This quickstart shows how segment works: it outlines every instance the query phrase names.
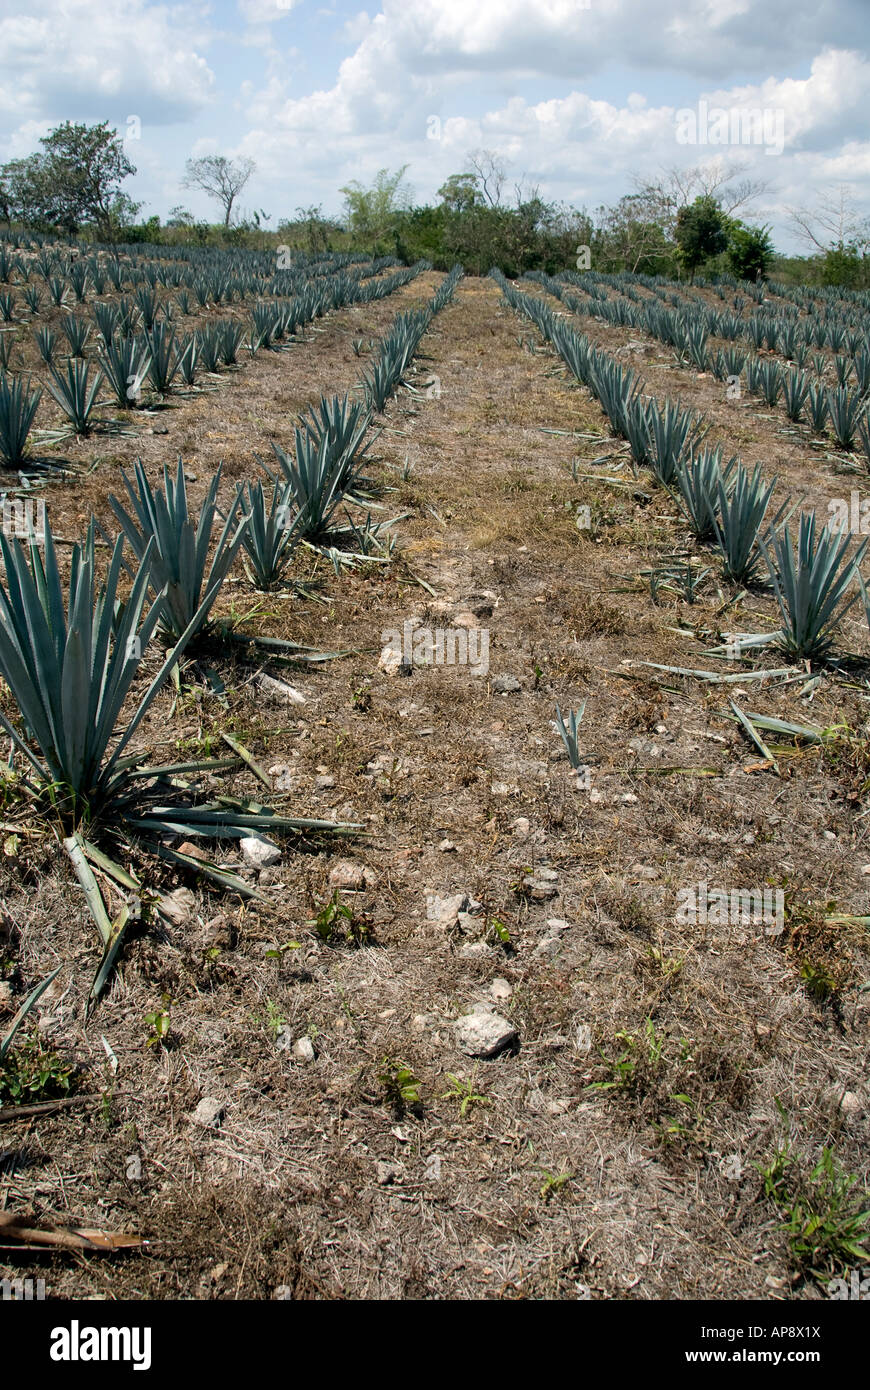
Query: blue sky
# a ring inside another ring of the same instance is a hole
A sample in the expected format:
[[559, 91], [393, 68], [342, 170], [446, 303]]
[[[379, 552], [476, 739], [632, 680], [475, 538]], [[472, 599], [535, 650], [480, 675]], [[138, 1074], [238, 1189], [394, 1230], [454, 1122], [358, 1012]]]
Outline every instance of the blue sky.
[[[405, 164], [418, 201], [435, 199], [439, 185], [477, 149], [495, 150], [508, 166], [508, 197], [517, 183], [553, 198], [594, 207], [632, 190], [635, 177], [718, 162], [766, 185], [746, 216], [771, 223], [782, 249], [800, 249], [788, 209], [840, 201], [850, 217], [870, 212], [868, 0], [727, 0], [510, 0], [388, 0], [366, 11], [350, 3], [318, 4], [311, 0], [232, 0], [174, 5], [142, 0], [28, 0], [5, 0], [0, 17], [0, 160], [27, 154], [59, 120], [106, 120], [132, 135], [127, 150], [137, 169], [126, 190], [163, 218], [178, 203], [205, 217], [217, 214], [204, 195], [181, 188], [186, 158], [208, 152], [250, 156], [258, 166], [242, 199], [244, 209], [263, 208], [276, 221], [313, 202], [336, 214], [342, 207], [341, 185]], [[760, 109], [782, 124], [782, 149], [748, 143], [746, 134], [723, 146], [680, 144], [675, 137], [676, 114], [703, 101], [729, 109]]]

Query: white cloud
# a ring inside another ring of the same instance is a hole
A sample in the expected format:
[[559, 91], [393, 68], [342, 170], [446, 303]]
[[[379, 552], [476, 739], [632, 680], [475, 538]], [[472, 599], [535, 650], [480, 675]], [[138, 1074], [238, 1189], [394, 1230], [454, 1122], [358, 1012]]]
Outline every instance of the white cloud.
[[105, 119], [121, 127], [130, 113], [139, 114], [144, 126], [188, 119], [208, 102], [214, 89], [214, 76], [200, 50], [208, 39], [197, 5], [180, 8], [149, 4], [144, 0], [116, 0], [110, 5], [91, 0], [29, 0], [28, 14], [0, 17], [0, 90], [5, 94], [0, 109], [16, 117], [15, 126], [24, 127], [28, 121], [53, 123], [66, 118], [95, 121]]

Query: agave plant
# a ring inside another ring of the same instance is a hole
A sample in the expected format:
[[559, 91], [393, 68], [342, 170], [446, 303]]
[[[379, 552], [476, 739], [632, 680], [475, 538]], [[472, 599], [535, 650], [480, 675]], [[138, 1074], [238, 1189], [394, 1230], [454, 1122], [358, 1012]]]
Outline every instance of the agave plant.
[[136, 305], [142, 317], [143, 327], [147, 333], [153, 329], [160, 306], [157, 294], [154, 290], [142, 287], [136, 291], [135, 298]]
[[782, 372], [778, 363], [772, 362], [762, 362], [759, 368], [759, 382], [761, 393], [767, 405], [775, 408], [782, 388]]
[[51, 366], [53, 362], [57, 346], [56, 338], [52, 329], [46, 325], [35, 331], [34, 338], [40, 357], [46, 365]]
[[651, 403], [649, 414], [651, 442], [651, 465], [658, 480], [665, 486], [671, 486], [675, 480], [685, 452], [700, 441], [700, 422], [693, 412], [667, 400], [663, 409], [655, 402]]
[[360, 483], [359, 474], [367, 453], [380, 431], [365, 440], [370, 424], [370, 415], [361, 402], [350, 402], [348, 396], [340, 397], [336, 394], [329, 399], [321, 395], [318, 408], [309, 407], [308, 416], [302, 415], [300, 421], [318, 447], [322, 437], [327, 437], [329, 466], [335, 466], [338, 472], [339, 485], [347, 489]]
[[70, 348], [71, 356], [84, 359], [86, 346], [90, 336], [90, 327], [86, 320], [73, 314], [65, 315], [61, 322], [61, 326]]
[[581, 768], [578, 727], [584, 715], [586, 701], [576, 710], [569, 710], [567, 725], [558, 703], [556, 707], [556, 720], [554, 726], [560, 735], [571, 765], [575, 771]]
[[0, 721], [36, 774], [38, 787], [48, 789], [71, 826], [103, 809], [129, 770], [119, 760], [159, 684], [155, 681], [110, 757], [106, 757], [124, 702], [137, 673], [138, 661], [129, 655], [146, 647], [162, 611], [161, 596], [143, 619], [149, 578], [150, 550], [144, 554], [128, 598], [116, 620], [116, 604], [122, 567], [122, 539], [116, 543], [105, 584], [95, 596], [94, 522], [83, 546], [73, 546], [66, 612], [54, 542], [46, 514], [40, 546], [35, 534], [29, 543], [30, 565], [20, 542], [0, 536], [8, 588], [0, 587], [0, 670], [18, 705], [26, 734], [38, 746], [41, 761], [1, 713]]
[[369, 408], [379, 413], [383, 412], [387, 401], [392, 393], [396, 382], [390, 365], [380, 358], [372, 364], [370, 371], [363, 376], [362, 383], [367, 404]]
[[686, 323], [684, 342], [684, 351], [699, 372], [705, 372], [708, 366], [707, 349], [708, 330], [705, 324], [696, 321]]
[[209, 612], [232, 565], [249, 522], [245, 516], [236, 524], [239, 502], [238, 495], [225, 519], [210, 566], [207, 561], [217, 511], [216, 500], [223, 466], [218, 469], [208, 489], [197, 521], [189, 513], [183, 462], [179, 456], [175, 482], [164, 465], [164, 491], [155, 493], [149, 484], [140, 458], [134, 465], [135, 487], [122, 469], [122, 476], [135, 516], [128, 512], [114, 493], [107, 499], [140, 564], [147, 551], [151, 554], [151, 582], [157, 591], [167, 591], [160, 624], [165, 634], [177, 641], [199, 614], [198, 626], [187, 636], [199, 636], [206, 624]]
[[76, 433], [87, 434], [91, 426], [91, 418], [103, 380], [102, 373], [98, 370], [92, 381], [89, 375], [90, 369], [87, 363], [77, 358], [70, 358], [66, 365], [66, 376], [61, 375], [52, 365], [51, 370], [52, 381], [48, 385], [49, 391], [69, 418]]
[[150, 360], [148, 371], [149, 378], [154, 389], [160, 395], [168, 394], [178, 370], [178, 354], [174, 331], [165, 321], [154, 325], [151, 331], [145, 334]]
[[131, 409], [138, 405], [141, 399], [141, 387], [150, 366], [150, 350], [147, 342], [130, 335], [125, 338], [109, 340], [100, 356], [100, 364], [117, 402], [122, 408]]
[[623, 422], [623, 433], [629, 444], [633, 471], [636, 476], [638, 467], [650, 465], [651, 438], [650, 409], [653, 403], [646, 402], [640, 395], [636, 395], [626, 403]]
[[206, 371], [212, 373], [218, 373], [222, 358], [222, 336], [217, 325], [208, 325], [197, 333], [198, 350], [199, 356]]
[[40, 311], [42, 302], [40, 292], [38, 286], [27, 284], [23, 290], [23, 297], [28, 308], [33, 315], [38, 315]]
[[851, 392], [846, 388], [842, 386], [827, 392], [827, 399], [831, 428], [837, 443], [842, 449], [850, 451], [854, 448], [858, 422], [865, 408], [864, 404], [858, 392]]
[[800, 420], [810, 387], [808, 379], [805, 373], [799, 370], [794, 370], [785, 374], [783, 381], [783, 391], [786, 414], [790, 420], [796, 422]]
[[676, 478], [679, 494], [679, 501], [696, 539], [703, 542], [715, 537], [715, 521], [719, 498], [720, 484], [727, 490], [730, 478], [738, 461], [734, 456], [722, 467], [721, 446], [714, 449], [705, 448], [692, 452], [690, 457], [677, 472]]
[[247, 499], [242, 486], [238, 490], [238, 501], [242, 513], [248, 516], [249, 524], [243, 538], [248, 576], [257, 589], [267, 591], [280, 587], [288, 564], [293, 554], [300, 515], [290, 518], [291, 504], [288, 484], [274, 483], [270, 505], [267, 504], [262, 484], [258, 481], [247, 485]]
[[[723, 557], [725, 577], [736, 583], [748, 584], [754, 581], [762, 556], [758, 546], [759, 535], [776, 483], [776, 477], [765, 487], [761, 472], [761, 465], [757, 463], [751, 476], [741, 464], [737, 467], [728, 488], [721, 479], [717, 487], [717, 508], [713, 515], [713, 523], [716, 540]], [[773, 524], [779, 519], [779, 513]]]
[[87, 264], [81, 261], [75, 261], [69, 266], [68, 277], [78, 303], [83, 303], [86, 298], [87, 289], [89, 278], [89, 270]]
[[[287, 499], [298, 514], [295, 529], [299, 538], [314, 541], [324, 539], [332, 528], [335, 512], [346, 496], [347, 475], [341, 459], [335, 458], [328, 433], [324, 432], [319, 438], [308, 428], [295, 430], [295, 456], [290, 455], [273, 441], [271, 446], [280, 466], [287, 487]], [[259, 456], [258, 460], [274, 482], [274, 476]]]
[[244, 327], [233, 319], [227, 319], [219, 326], [220, 338], [220, 353], [222, 362], [228, 366], [238, 362], [238, 352], [244, 337]]
[[828, 395], [824, 385], [810, 384], [806, 402], [812, 431], [817, 434], [824, 433], [828, 417]]
[[782, 619], [781, 643], [789, 655], [799, 659], [824, 657], [830, 651], [834, 632], [845, 614], [859, 596], [846, 597], [867, 548], [867, 540], [848, 558], [850, 539], [844, 522], [836, 532], [829, 521], [816, 538], [816, 515], [811, 512], [800, 515], [796, 549], [793, 549], [788, 526], [758, 543], [767, 564]]
[[23, 462], [28, 437], [42, 393], [40, 389], [31, 391], [29, 378], [26, 386], [20, 377], [9, 379], [5, 373], [0, 373], [0, 457], [6, 466], [16, 466]]
[[261, 897], [258, 891], [228, 871], [173, 847], [170, 838], [239, 839], [256, 833], [354, 832], [361, 827], [316, 820], [283, 817], [262, 806], [225, 797], [203, 803], [176, 778], [179, 772], [206, 772], [226, 765], [215, 761], [150, 768], [127, 748], [164, 682], [205, 617], [198, 609], [139, 699], [132, 717], [122, 725], [121, 712], [140, 670], [141, 659], [164, 611], [164, 594], [159, 592], [147, 612], [148, 589], [156, 587], [150, 564], [155, 542], [146, 545], [125, 602], [120, 602], [124, 538], [116, 541], [104, 583], [97, 590], [93, 521], [84, 544], [73, 546], [66, 602], [53, 539], [46, 516], [40, 545], [35, 535], [29, 545], [29, 559], [20, 543], [0, 535], [7, 585], [0, 584], [0, 671], [21, 713], [20, 730], [0, 711], [0, 721], [29, 769], [22, 783], [36, 805], [59, 819], [68, 835], [64, 843], [103, 939], [103, 955], [89, 997], [89, 1007], [104, 986], [121, 945], [128, 907], [110, 922], [90, 863], [94, 863], [120, 887], [138, 889], [138, 880], [83, 835], [121, 844], [129, 863], [129, 848], [138, 844], [163, 859], [207, 877], [242, 896]]
[[177, 369], [184, 383], [191, 386], [195, 384], [198, 364], [199, 346], [196, 334], [192, 333], [187, 338], [180, 341], [177, 348]]
[[854, 365], [852, 360], [839, 354], [834, 359], [835, 374], [838, 386], [843, 387], [847, 385], [849, 379], [852, 374]]
[[105, 347], [109, 346], [119, 327], [119, 313], [116, 305], [109, 303], [98, 303], [93, 304], [93, 313], [99, 334]]
[[67, 287], [67, 283], [66, 279], [61, 277], [52, 276], [47, 280], [48, 288], [51, 301], [54, 306], [59, 307], [63, 305]]

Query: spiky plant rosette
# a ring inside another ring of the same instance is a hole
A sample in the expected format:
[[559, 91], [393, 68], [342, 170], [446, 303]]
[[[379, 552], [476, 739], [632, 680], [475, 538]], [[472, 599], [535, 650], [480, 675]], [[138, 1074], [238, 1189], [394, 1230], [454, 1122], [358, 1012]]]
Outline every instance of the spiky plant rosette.
[[172, 847], [172, 839], [239, 839], [253, 835], [291, 833], [309, 838], [321, 832], [354, 833], [362, 827], [283, 815], [253, 801], [221, 796], [203, 801], [198, 783], [182, 780], [185, 774], [211, 773], [247, 761], [240, 758], [148, 767], [141, 754], [126, 751], [171, 670], [203, 620], [209, 592], [125, 720], [123, 713], [150, 641], [165, 612], [166, 591], [160, 590], [147, 610], [155, 543], [148, 541], [125, 602], [120, 601], [124, 540], [117, 538], [105, 580], [97, 588], [93, 521], [83, 544], [73, 546], [66, 596], [47, 515], [40, 540], [33, 532], [27, 547], [0, 534], [6, 584], [0, 583], [0, 672], [20, 712], [20, 728], [0, 711], [0, 722], [28, 767], [20, 785], [33, 810], [58, 826], [104, 943], [104, 954], [90, 997], [104, 986], [130, 913], [126, 908], [110, 923], [91, 863], [124, 888], [138, 890], [139, 880], [100, 849], [96, 841], [139, 847], [247, 897], [263, 898], [259, 891], [225, 868]]
[[234, 500], [218, 537], [210, 565], [208, 559], [215, 524], [222, 464], [210, 483], [197, 520], [190, 516], [183, 462], [179, 456], [175, 481], [165, 465], [163, 492], [152, 490], [140, 459], [134, 464], [135, 488], [122, 469], [122, 475], [133, 510], [132, 516], [113, 493], [108, 500], [140, 564], [150, 546], [152, 587], [157, 591], [165, 590], [166, 597], [161, 618], [161, 630], [176, 642], [198, 611], [202, 615], [196, 635], [204, 630], [210, 609], [234, 561], [249, 523], [247, 516], [238, 519], [239, 497]]
[[803, 512], [799, 519], [797, 541], [794, 547], [787, 524], [779, 533], [771, 532], [766, 540], [759, 538], [759, 548], [766, 562], [782, 619], [781, 644], [790, 655], [798, 658], [821, 659], [829, 653], [835, 631], [845, 614], [859, 598], [859, 592], [848, 594], [868, 546], [867, 539], [849, 556], [850, 539], [844, 522], [837, 531], [828, 522], [818, 535], [815, 512]]

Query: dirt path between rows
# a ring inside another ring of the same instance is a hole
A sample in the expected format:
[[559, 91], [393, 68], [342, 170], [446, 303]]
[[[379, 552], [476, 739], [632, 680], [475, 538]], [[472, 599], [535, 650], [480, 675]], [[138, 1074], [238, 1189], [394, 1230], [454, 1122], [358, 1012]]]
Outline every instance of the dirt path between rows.
[[[227, 709], [202, 692], [151, 714], [141, 743], [193, 746], [230, 728], [275, 778], [274, 806], [365, 823], [367, 837], [315, 854], [289, 848], [260, 881], [275, 910], [241, 909], [200, 885], [184, 920], [131, 940], [110, 995], [86, 1030], [82, 1008], [97, 950], [66, 873], [48, 847], [29, 848], [2, 888], [30, 979], [64, 957], [74, 964], [46, 1012], [46, 1035], [89, 1067], [101, 1104], [3, 1133], [6, 1204], [149, 1237], [148, 1254], [46, 1263], [50, 1295], [155, 1298], [656, 1298], [821, 1297], [817, 1282], [794, 1277], [776, 1206], [763, 1197], [760, 1171], [790, 1141], [799, 1171], [808, 1172], [826, 1143], [852, 1173], [867, 1164], [865, 933], [825, 921], [823, 904], [868, 911], [866, 822], [854, 816], [861, 769], [812, 754], [783, 761], [783, 776], [751, 769], [759, 759], [721, 716], [726, 696], [686, 681], [664, 689], [632, 661], [707, 665], [679, 622], [715, 627], [720, 599], [712, 586], [697, 605], [654, 606], [636, 573], [672, 548], [681, 533], [668, 498], [571, 479], [571, 461], [612, 447], [570, 433], [603, 434], [599, 409], [561, 374], [553, 355], [522, 346], [530, 330], [504, 307], [493, 282], [468, 278], [423, 340], [413, 382], [388, 408], [378, 451], [389, 510], [412, 512], [398, 527], [403, 557], [393, 568], [320, 575], [327, 604], [274, 599], [255, 620], [263, 631], [357, 654], [292, 678], [307, 702], [289, 709], [252, 692], [244, 667], [226, 669]], [[255, 364], [168, 441], [206, 478], [217, 431], [229, 478], [241, 477], [289, 406], [351, 384], [364, 365], [329, 326], [311, 355]], [[777, 937], [754, 925], [675, 922], [677, 894], [700, 884], [785, 890], [802, 910]], [[432, 630], [488, 633], [488, 671], [434, 663], [405, 673], [379, 661], [385, 633], [409, 621]], [[865, 709], [846, 690], [824, 686], [808, 713], [795, 684], [776, 691], [749, 686], [742, 703], [790, 718], [863, 723]], [[338, 882], [372, 945], [326, 945], [307, 924]], [[491, 1060], [462, 1052], [456, 1025], [474, 1007], [505, 1022], [516, 1039]], [[579, 735], [589, 777], [578, 789], [550, 721], [587, 701]], [[171, 999], [171, 1047], [146, 1047], [146, 1016], [166, 993]], [[217, 1102], [218, 1127], [204, 1128], [191, 1118], [203, 1098]], [[828, 994], [808, 989], [808, 968], [835, 976]], [[402, 1067], [414, 1078], [404, 1106], [391, 1104]], [[375, 307], [386, 323], [415, 286]], [[595, 525], [579, 530], [575, 508], [589, 504]], [[239, 582], [231, 601], [253, 607], [256, 597]], [[100, 470], [82, 503], [102, 504]], [[264, 795], [247, 773], [228, 785]], [[314, 1061], [292, 1052], [301, 1037], [310, 1040]], [[119, 1062], [108, 1071], [103, 1036]]]

